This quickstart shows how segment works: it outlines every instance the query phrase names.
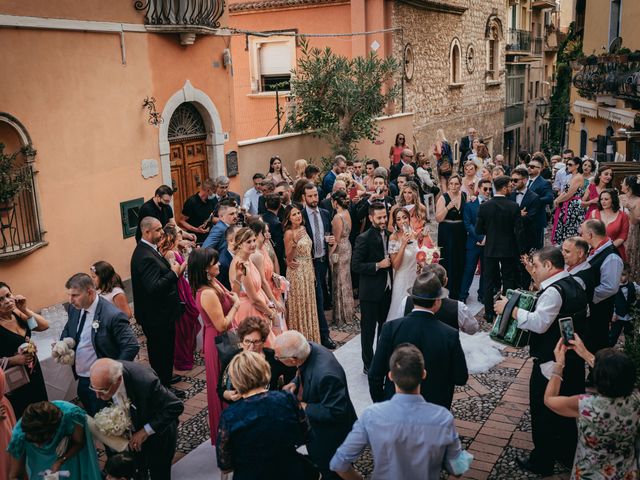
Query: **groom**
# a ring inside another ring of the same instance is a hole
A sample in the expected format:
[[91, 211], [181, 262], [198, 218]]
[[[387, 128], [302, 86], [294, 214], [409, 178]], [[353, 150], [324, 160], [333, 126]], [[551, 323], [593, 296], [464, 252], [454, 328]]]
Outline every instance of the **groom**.
[[391, 301], [392, 276], [391, 263], [388, 253], [387, 211], [385, 205], [380, 202], [374, 202], [369, 207], [369, 218], [372, 227], [357, 237], [352, 256], [352, 270], [359, 275], [359, 295], [361, 311], [361, 338], [362, 358], [364, 366], [363, 371], [366, 376], [373, 358], [373, 345], [376, 334], [376, 324], [378, 328], [377, 333], [378, 337], [388, 314]]
[[389, 359], [397, 346], [408, 343], [414, 344], [423, 354], [426, 369], [429, 373], [421, 385], [421, 393], [426, 401], [450, 409], [455, 385], [463, 385], [467, 383], [468, 373], [465, 356], [460, 341], [458, 331], [435, 318], [434, 314], [440, 309], [443, 299], [448, 297], [448, 291], [442, 285], [437, 275], [433, 273], [422, 273], [416, 279], [409, 293], [414, 305], [413, 311], [405, 317], [388, 322], [384, 326], [378, 342], [377, 349], [368, 376], [371, 398], [375, 403], [390, 399], [395, 393], [394, 385], [388, 376], [389, 368]]

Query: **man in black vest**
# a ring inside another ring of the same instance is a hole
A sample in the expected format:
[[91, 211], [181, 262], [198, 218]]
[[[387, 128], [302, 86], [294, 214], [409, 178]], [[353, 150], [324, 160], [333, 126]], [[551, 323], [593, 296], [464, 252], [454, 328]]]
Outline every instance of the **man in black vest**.
[[609, 323], [613, 317], [615, 296], [618, 290], [623, 267], [623, 262], [611, 240], [606, 236], [606, 226], [601, 220], [589, 219], [582, 224], [581, 229], [582, 236], [592, 248], [588, 260], [594, 283], [593, 298], [589, 300], [589, 319], [584, 343], [588, 350], [594, 354], [600, 349], [608, 347]]
[[[549, 379], [542, 371], [549, 371], [554, 359], [554, 350], [561, 336], [558, 319], [571, 316], [575, 332], [581, 336], [585, 329], [587, 296], [584, 289], [578, 281], [564, 270], [564, 259], [560, 248], [549, 246], [537, 251], [534, 255], [530, 272], [540, 291], [534, 311], [530, 312], [516, 307], [510, 312], [512, 317], [517, 320], [518, 327], [531, 332], [530, 343], [530, 354], [534, 359], [529, 388], [532, 434], [534, 448], [529, 457], [516, 459], [520, 466], [534, 473], [546, 476], [552, 474], [555, 460], [569, 465], [573, 463], [577, 441], [577, 433], [575, 419], [559, 416], [544, 405], [544, 393]], [[564, 397], [584, 393], [585, 383], [584, 361], [572, 351], [568, 351], [566, 357], [563, 374], [561, 393]], [[498, 315], [504, 313], [508, 300], [502, 296], [493, 306]]]

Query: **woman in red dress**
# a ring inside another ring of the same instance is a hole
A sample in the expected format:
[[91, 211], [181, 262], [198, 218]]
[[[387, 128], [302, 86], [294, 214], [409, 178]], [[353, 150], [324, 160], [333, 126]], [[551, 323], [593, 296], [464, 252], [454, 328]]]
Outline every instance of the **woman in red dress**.
[[606, 168], [598, 170], [593, 180], [589, 185], [582, 198], [582, 207], [589, 207], [584, 218], [592, 218], [591, 213], [598, 208], [599, 197], [600, 193], [606, 189], [611, 188], [611, 184], [613, 177], [613, 172], [611, 168]]
[[605, 189], [599, 194], [598, 209], [592, 212], [591, 218], [602, 220], [606, 227], [606, 232], [613, 244], [617, 249], [620, 256], [625, 263], [627, 261], [626, 252], [624, 244], [628, 237], [629, 231], [629, 219], [627, 214], [620, 209], [620, 202], [617, 190], [613, 189]]
[[[199, 248], [191, 252], [188, 261], [189, 282], [196, 301], [197, 308], [200, 313], [204, 326], [203, 349], [204, 353], [207, 389], [208, 412], [211, 441], [213, 445], [217, 436], [218, 425], [223, 408], [222, 402], [217, 394], [217, 388], [221, 365], [216, 346], [216, 337], [230, 329], [239, 306], [239, 300], [237, 294], [228, 291], [215, 277], [219, 274], [218, 254], [214, 249], [206, 248]], [[242, 278], [243, 274], [240, 270], [236, 274], [236, 278]]]

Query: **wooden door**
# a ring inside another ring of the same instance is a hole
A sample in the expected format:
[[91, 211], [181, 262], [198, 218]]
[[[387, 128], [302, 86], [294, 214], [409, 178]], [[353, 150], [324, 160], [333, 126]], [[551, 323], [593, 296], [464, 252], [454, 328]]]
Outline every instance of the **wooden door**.
[[204, 140], [196, 140], [171, 144], [171, 168], [172, 186], [175, 191], [173, 196], [174, 208], [174, 216], [181, 212], [185, 201], [199, 190], [199, 186], [208, 176], [208, 165], [206, 151], [206, 145]]

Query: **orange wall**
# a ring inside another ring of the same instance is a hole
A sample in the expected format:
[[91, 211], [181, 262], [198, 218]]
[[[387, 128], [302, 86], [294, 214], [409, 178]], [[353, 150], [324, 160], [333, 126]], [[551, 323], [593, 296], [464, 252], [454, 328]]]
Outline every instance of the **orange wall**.
[[0, 108], [19, 119], [29, 132], [36, 150], [37, 186], [40, 200], [41, 220], [49, 245], [21, 259], [0, 263], [0, 280], [8, 282], [16, 293], [26, 294], [33, 309], [65, 300], [63, 284], [75, 272], [88, 270], [90, 264], [101, 259], [111, 262], [125, 279], [129, 277], [129, 259], [134, 246], [133, 238], [122, 240], [119, 202], [140, 197], [149, 198], [161, 181], [161, 176], [145, 180], [139, 172], [142, 159], [159, 159], [158, 130], [147, 123], [148, 115], [142, 107], [142, 99], [153, 94], [158, 100], [157, 108], [161, 112], [167, 99], [189, 79], [194, 87], [205, 91], [213, 101], [221, 116], [223, 129], [232, 135], [231, 141], [225, 144], [225, 152], [236, 148], [233, 136], [233, 93], [226, 69], [212, 67], [213, 60], [220, 60], [225, 43], [223, 38], [199, 37], [191, 47], [180, 47], [176, 34], [125, 33], [127, 65], [121, 65], [120, 43], [118, 35], [59, 31], [0, 29], [0, 63], [8, 74], [0, 75]]
[[48, 1], [26, 0], [2, 0], [0, 7], [0, 13], [10, 15], [31, 16], [49, 18], [57, 18], [100, 21], [114, 21], [126, 23], [142, 23], [143, 15], [133, 7], [135, 0], [112, 0], [108, 1], [100, 0], [62, 0]]

